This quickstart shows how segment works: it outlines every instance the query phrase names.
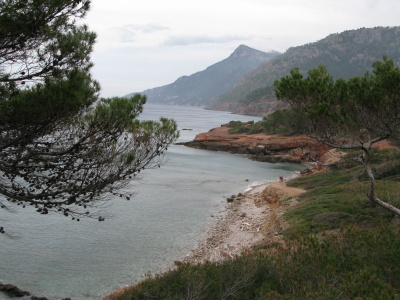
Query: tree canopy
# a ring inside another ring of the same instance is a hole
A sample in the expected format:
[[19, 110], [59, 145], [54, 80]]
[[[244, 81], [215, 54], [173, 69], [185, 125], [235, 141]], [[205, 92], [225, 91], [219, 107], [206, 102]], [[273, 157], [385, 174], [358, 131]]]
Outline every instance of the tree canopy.
[[138, 115], [142, 112], [147, 97], [137, 94], [128, 99], [117, 97], [106, 99], [99, 99], [100, 86], [90, 75], [91, 64], [90, 56], [97, 36], [84, 25], [77, 25], [77, 21], [83, 18], [90, 7], [90, 1], [82, 0], [2, 0], [0, 4], [0, 192], [0, 207], [7, 210], [11, 205], [32, 206], [38, 213], [45, 214], [55, 211], [77, 220], [84, 215], [104, 219], [90, 210], [98, 201], [107, 200], [112, 195], [122, 196], [129, 200], [131, 196], [129, 184], [143, 168], [159, 165], [157, 159], [178, 136], [177, 125], [173, 120], [161, 118], [159, 122], [137, 120]]
[[332, 147], [342, 149], [356, 149], [361, 150], [363, 154], [357, 160], [364, 165], [371, 184], [368, 196], [370, 200], [390, 210], [400, 216], [400, 210], [393, 206], [380, 200], [375, 194], [375, 180], [370, 161], [371, 157], [370, 151], [373, 144], [396, 135], [400, 128], [400, 69], [396, 67], [391, 59], [384, 57], [382, 61], [376, 61], [373, 65], [373, 72], [347, 80], [339, 79], [335, 81], [324, 66], [310, 70], [306, 76], [300, 73], [298, 69], [292, 69], [289, 75], [275, 81], [276, 95], [278, 99], [288, 102], [293, 109], [305, 116], [306, 124], [305, 129], [318, 140]]

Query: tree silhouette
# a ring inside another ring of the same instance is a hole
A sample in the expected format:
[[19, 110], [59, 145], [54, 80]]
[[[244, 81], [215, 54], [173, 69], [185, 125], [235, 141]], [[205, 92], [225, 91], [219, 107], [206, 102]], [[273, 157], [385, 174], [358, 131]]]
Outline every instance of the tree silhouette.
[[90, 55], [97, 36], [84, 25], [78, 26], [76, 22], [84, 17], [90, 6], [90, 1], [80, 0], [5, 0], [0, 2], [0, 195], [0, 208], [9, 209], [13, 203], [24, 207], [32, 206], [40, 215], [55, 211], [78, 221], [83, 216], [105, 219], [89, 209], [113, 195], [122, 196], [129, 200], [132, 194], [128, 192], [129, 184], [142, 169], [158, 165], [160, 156], [178, 137], [177, 125], [173, 120], [161, 118], [159, 122], [137, 120], [138, 116], [142, 111], [147, 98], [143, 95], [135, 95], [128, 99], [123, 98], [99, 99], [100, 85], [90, 76]]

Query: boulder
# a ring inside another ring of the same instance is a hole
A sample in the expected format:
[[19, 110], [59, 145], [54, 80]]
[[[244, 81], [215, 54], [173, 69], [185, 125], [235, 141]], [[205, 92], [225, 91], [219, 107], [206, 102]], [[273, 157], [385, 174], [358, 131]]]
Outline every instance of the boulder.
[[21, 290], [17, 286], [9, 284], [4, 284], [0, 282], [0, 291], [4, 293], [9, 296], [14, 297], [18, 297], [29, 296], [30, 294], [29, 292]]

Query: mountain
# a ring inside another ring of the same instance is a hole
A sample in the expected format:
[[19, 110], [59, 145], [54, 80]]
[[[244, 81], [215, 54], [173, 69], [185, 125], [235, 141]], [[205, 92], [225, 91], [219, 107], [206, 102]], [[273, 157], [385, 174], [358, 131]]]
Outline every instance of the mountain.
[[[221, 61], [210, 66], [204, 70], [188, 76], [183, 76], [177, 79], [174, 83], [163, 86], [150, 89], [143, 91], [142, 94], [146, 94], [149, 103], [158, 103], [180, 105], [205, 106], [210, 104], [211, 99], [228, 91], [244, 76], [244, 74], [255, 69], [265, 62], [281, 54], [274, 51], [267, 53], [253, 49], [244, 45], [240, 45], [229, 57]], [[134, 93], [127, 95], [128, 97]]]
[[209, 108], [214, 109], [226, 110], [237, 113], [264, 115], [277, 109], [283, 107], [283, 103], [277, 102], [273, 94], [273, 85], [274, 81], [288, 74], [292, 68], [297, 67], [304, 73], [321, 64], [326, 66], [330, 74], [335, 78], [342, 78], [347, 79], [355, 76], [359, 76], [372, 69], [372, 63], [377, 60], [381, 60], [385, 55], [394, 60], [397, 66], [400, 66], [400, 27], [377, 27], [375, 28], [364, 28], [356, 30], [351, 30], [340, 33], [332, 34], [319, 41], [301, 46], [290, 48], [283, 54], [274, 58], [263, 64], [255, 70], [247, 74], [230, 90], [214, 99]]

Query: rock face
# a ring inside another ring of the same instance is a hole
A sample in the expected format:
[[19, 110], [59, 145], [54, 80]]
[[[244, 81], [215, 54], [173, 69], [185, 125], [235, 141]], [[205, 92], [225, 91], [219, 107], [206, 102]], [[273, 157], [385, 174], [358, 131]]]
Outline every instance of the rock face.
[[258, 161], [273, 162], [290, 162], [297, 163], [315, 161], [319, 161], [321, 158], [330, 148], [317, 142], [309, 137], [303, 136], [290, 137], [278, 135], [254, 134], [228, 134], [229, 129], [225, 124], [220, 127], [212, 129], [208, 132], [198, 134], [194, 140], [190, 142], [182, 143], [183, 145], [194, 148], [217, 151], [224, 151], [232, 153], [247, 154], [250, 158]]

